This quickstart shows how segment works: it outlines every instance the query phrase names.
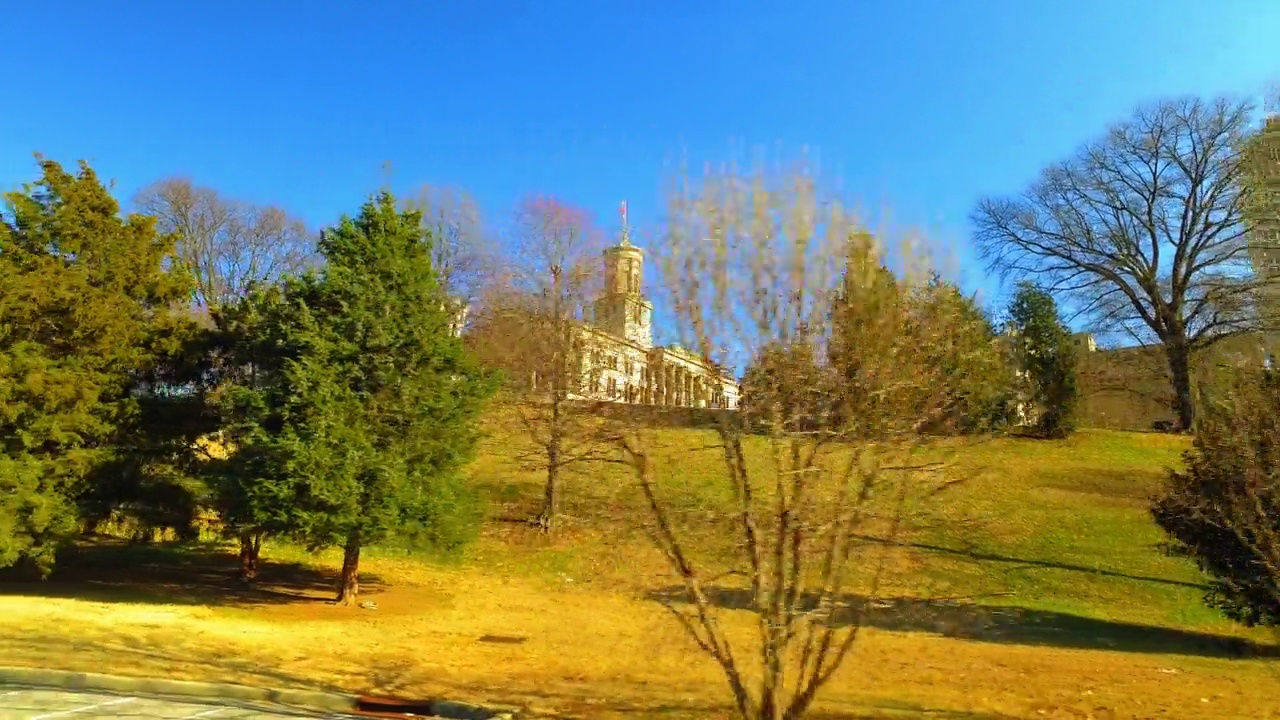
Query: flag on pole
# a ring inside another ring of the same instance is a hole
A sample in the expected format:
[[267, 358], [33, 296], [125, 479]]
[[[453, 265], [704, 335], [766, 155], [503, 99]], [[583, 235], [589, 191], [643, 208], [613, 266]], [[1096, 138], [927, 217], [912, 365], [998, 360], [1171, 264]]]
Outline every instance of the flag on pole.
[[621, 213], [622, 226], [625, 228], [627, 225], [627, 201], [623, 200], [620, 205]]

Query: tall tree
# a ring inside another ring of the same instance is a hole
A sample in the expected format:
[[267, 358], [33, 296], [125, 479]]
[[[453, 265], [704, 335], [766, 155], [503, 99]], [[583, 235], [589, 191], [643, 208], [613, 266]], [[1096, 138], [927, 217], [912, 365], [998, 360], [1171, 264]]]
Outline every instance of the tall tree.
[[[356, 218], [345, 218], [319, 242], [324, 268], [286, 283], [280, 343], [293, 356], [284, 358], [279, 380], [283, 389], [278, 428], [260, 442], [264, 450], [282, 461], [292, 486], [290, 529], [314, 547], [340, 545], [345, 554], [337, 601], [345, 605], [357, 602], [360, 550], [368, 544], [388, 539], [451, 546], [466, 540], [479, 516], [459, 475], [478, 441], [478, 415], [494, 384], [469, 355], [451, 329], [452, 316], [431, 262], [431, 237], [423, 238], [420, 215], [413, 211], [399, 211], [391, 194], [384, 192], [365, 204]], [[274, 482], [274, 472], [248, 476]]]
[[299, 360], [303, 349], [289, 342], [292, 318], [280, 285], [254, 287], [237, 302], [214, 309], [215, 327], [209, 353], [215, 371], [205, 393], [206, 414], [216, 419], [219, 443], [200, 466], [211, 493], [212, 505], [217, 509], [224, 533], [239, 542], [240, 578], [248, 582], [256, 579], [263, 540], [267, 535], [288, 533], [297, 526], [294, 479], [289, 472], [288, 456], [279, 446], [289, 389], [284, 374], [285, 362]]
[[[945, 485], [917, 458], [923, 428], [947, 412], [952, 390], [931, 346], [962, 329], [946, 312], [922, 313], [909, 299], [924, 280], [915, 271], [899, 281], [886, 271], [879, 247], [803, 167], [798, 173], [713, 174], [699, 184], [682, 180], [672, 194], [662, 249], [663, 283], [686, 346], [726, 366], [735, 347], [761, 362], [752, 412], [769, 419], [759, 447], [747, 441], [741, 414], [718, 415], [716, 452], [735, 508], [724, 518], [697, 513], [697, 536], [707, 536], [707, 523], [721, 523], [717, 536], [733, 538], [732, 552], [699, 553], [686, 518], [671, 510], [663, 478], [682, 478], [681, 468], [654, 450], [658, 439], [644, 428], [631, 428], [622, 437], [623, 458], [633, 469], [650, 512], [650, 534], [683, 588], [684, 606], [669, 606], [691, 638], [720, 666], [742, 720], [798, 720], [810, 712], [819, 693], [851, 655], [862, 614], [854, 603], [875, 602], [874, 597], [852, 599], [855, 591], [876, 595], [888, 551], [899, 542], [910, 509]], [[742, 575], [743, 607], [757, 619], [751, 640], [726, 631], [717, 602], [717, 578]], [[814, 432], [815, 403], [826, 427]]]
[[119, 205], [87, 164], [81, 163], [78, 174], [69, 173], [54, 161], [38, 158], [41, 179], [8, 196], [0, 223], [0, 449], [0, 566], [26, 561], [45, 572], [51, 567], [56, 549], [78, 529], [80, 499], [94, 489], [88, 484], [94, 471], [115, 456], [121, 435], [137, 421], [138, 401], [131, 395], [180, 333], [183, 316], [172, 310], [189, 291], [188, 279], [180, 264], [172, 264], [173, 239], [156, 231], [153, 219], [139, 215], [120, 216]]
[[531, 196], [522, 201], [516, 212], [514, 254], [502, 277], [490, 286], [478, 315], [471, 342], [485, 362], [506, 372], [508, 395], [516, 401], [512, 406], [531, 442], [531, 449], [519, 457], [525, 467], [545, 474], [543, 500], [534, 521], [545, 532], [553, 531], [566, 476], [611, 453], [607, 420], [582, 398], [587, 377], [583, 366], [591, 350], [585, 326], [587, 307], [599, 285], [601, 237], [583, 212], [553, 197]]
[[469, 193], [455, 188], [425, 185], [421, 187], [404, 201], [405, 208], [421, 213], [423, 230], [431, 236], [432, 259], [441, 286], [445, 293], [465, 304], [475, 303], [495, 269], [496, 253], [493, 240], [478, 203]]
[[195, 276], [195, 302], [199, 307], [210, 308], [241, 298], [252, 284], [275, 281], [288, 274], [295, 274], [305, 269], [314, 258], [314, 241], [304, 222], [276, 206], [255, 204], [226, 197], [214, 188], [196, 185], [188, 178], [169, 178], [140, 190], [134, 201], [139, 210], [156, 218], [160, 232], [176, 234], [178, 256]]
[[1030, 282], [1023, 281], [1011, 302], [1008, 311], [1015, 361], [1026, 386], [1025, 396], [1035, 408], [1035, 428], [1044, 437], [1063, 437], [1073, 430], [1074, 412], [1078, 396], [1077, 383], [1077, 359], [1071, 333], [1062, 320], [1055, 302], [1051, 295]]
[[1185, 429], [1193, 422], [1192, 362], [1195, 354], [1221, 339], [1257, 328], [1260, 320], [1256, 298], [1260, 282], [1250, 272], [1241, 190], [1240, 149], [1250, 128], [1251, 104], [1228, 99], [1193, 99], [1171, 100], [1138, 109], [1131, 118], [1110, 128], [1103, 137], [1084, 146], [1072, 159], [1050, 166], [1021, 196], [982, 199], [973, 214], [978, 245], [992, 267], [1010, 276], [1034, 278], [1053, 294], [1074, 300], [1100, 331], [1154, 339], [1161, 344], [1169, 367], [1177, 416]]
[[1014, 381], [1013, 369], [1001, 347], [995, 325], [973, 295], [965, 295], [958, 285], [945, 279], [937, 272], [931, 272], [926, 282], [909, 295], [912, 313], [925, 327], [937, 322], [955, 324], [957, 333], [941, 337], [929, 348], [934, 353], [929, 365], [941, 369], [952, 392], [949, 406], [934, 431], [969, 434], [996, 430], [1008, 424]]

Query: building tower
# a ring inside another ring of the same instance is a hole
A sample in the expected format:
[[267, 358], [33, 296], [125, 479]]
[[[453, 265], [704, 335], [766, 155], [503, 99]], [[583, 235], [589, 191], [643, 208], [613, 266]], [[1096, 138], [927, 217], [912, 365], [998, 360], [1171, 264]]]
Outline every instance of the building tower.
[[1250, 183], [1253, 187], [1252, 200], [1245, 214], [1249, 234], [1248, 245], [1255, 275], [1263, 285], [1260, 299], [1264, 316], [1262, 344], [1263, 362], [1273, 368], [1280, 357], [1280, 114], [1272, 114], [1265, 119], [1261, 133], [1251, 141], [1251, 162], [1247, 165]]
[[604, 287], [601, 297], [595, 302], [594, 313], [597, 327], [638, 345], [646, 350], [652, 347], [651, 317], [653, 306], [643, 296], [643, 251], [630, 243], [627, 221], [627, 210], [625, 200], [621, 207], [622, 222], [621, 241], [619, 245], [608, 248], [604, 251]]

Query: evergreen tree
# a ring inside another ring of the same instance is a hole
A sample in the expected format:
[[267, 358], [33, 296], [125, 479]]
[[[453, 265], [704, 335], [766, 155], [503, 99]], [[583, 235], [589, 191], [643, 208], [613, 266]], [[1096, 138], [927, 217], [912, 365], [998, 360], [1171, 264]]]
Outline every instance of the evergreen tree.
[[289, 532], [293, 525], [293, 488], [285, 456], [275, 445], [283, 427], [282, 413], [289, 389], [284, 385], [283, 366], [286, 359], [298, 359], [300, 349], [287, 344], [289, 318], [280, 285], [253, 288], [237, 302], [214, 310], [215, 329], [211, 351], [215, 378], [205, 397], [208, 414], [217, 419], [219, 452], [201, 465], [225, 534], [240, 543], [240, 577], [247, 581], [255, 580], [264, 536]]
[[55, 162], [37, 158], [43, 175], [38, 181], [6, 196], [6, 211], [0, 219], [0, 449], [0, 567], [25, 562], [45, 574], [51, 569], [56, 550], [80, 528], [80, 503], [94, 493], [95, 470], [120, 457], [121, 437], [139, 428], [140, 411], [136, 392], [164, 355], [179, 347], [186, 323], [176, 309], [189, 295], [189, 277], [172, 263], [172, 239], [156, 233], [152, 219], [136, 215], [121, 218], [118, 204], [86, 163], [74, 176]]
[[963, 433], [985, 432], [1001, 428], [1008, 423], [1010, 394], [1014, 383], [1012, 369], [999, 348], [995, 326], [973, 297], [965, 295], [956, 284], [945, 280], [935, 272], [914, 298], [919, 319], [926, 323], [944, 324], [956, 328], [954, 333], [937, 339], [930, 347], [933, 363], [940, 369], [952, 391], [945, 414], [934, 430]]
[[[471, 457], [478, 439], [478, 415], [496, 383], [470, 357], [452, 331], [450, 307], [431, 262], [431, 236], [423, 237], [418, 212], [398, 212], [392, 195], [384, 192], [365, 204], [357, 218], [346, 218], [322, 236], [319, 249], [325, 260], [323, 271], [288, 281], [271, 326], [281, 357], [276, 389], [265, 397], [272, 424], [254, 441], [267, 471], [247, 476], [246, 498], [288, 498], [289, 516], [277, 519], [314, 548], [337, 545], [345, 549], [338, 601], [345, 605], [357, 601], [360, 552], [368, 544], [387, 540], [450, 547], [469, 539], [479, 518], [473, 498], [460, 482], [459, 472]], [[281, 508], [279, 501], [260, 501], [258, 511]]]
[[1016, 338], [1016, 365], [1023, 375], [1028, 399], [1036, 412], [1035, 429], [1044, 437], [1064, 437], [1074, 429], [1073, 417], [1078, 395], [1076, 379], [1076, 356], [1071, 334], [1061, 319], [1054, 298], [1032, 283], [1023, 281], [1008, 309], [1010, 326]]
[[1202, 388], [1201, 416], [1197, 419], [1193, 447], [1184, 454], [1184, 470], [1170, 471], [1166, 482], [1151, 504], [1152, 517], [1169, 537], [1171, 554], [1192, 557], [1211, 578], [1204, 600], [1234, 620], [1249, 626], [1280, 627], [1280, 441], [1280, 371], [1239, 367], [1227, 374], [1219, 385]]

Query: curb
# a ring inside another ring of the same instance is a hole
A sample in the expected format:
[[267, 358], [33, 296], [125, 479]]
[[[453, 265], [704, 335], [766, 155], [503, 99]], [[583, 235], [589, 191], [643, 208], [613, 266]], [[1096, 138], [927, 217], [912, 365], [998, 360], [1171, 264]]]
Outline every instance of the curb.
[[[265, 705], [297, 712], [315, 714], [328, 713], [358, 716], [361, 697], [350, 694], [290, 689], [273, 689], [226, 683], [214, 683], [120, 676], [92, 673], [63, 671], [38, 668], [0, 667], [0, 684], [81, 691], [102, 691], [126, 695], [144, 695], [212, 701], [228, 701], [256, 705]], [[437, 717], [484, 720], [509, 720], [515, 717], [515, 708], [490, 708], [448, 701], [432, 701], [431, 710]]]
[[117, 676], [94, 673], [74, 672], [35, 668], [0, 667], [0, 684], [21, 685], [75, 690], [104, 691], [121, 694], [138, 694], [213, 700], [230, 700], [239, 702], [275, 705], [312, 713], [354, 713], [358, 699], [355, 695], [298, 690], [261, 688], [242, 685]]

